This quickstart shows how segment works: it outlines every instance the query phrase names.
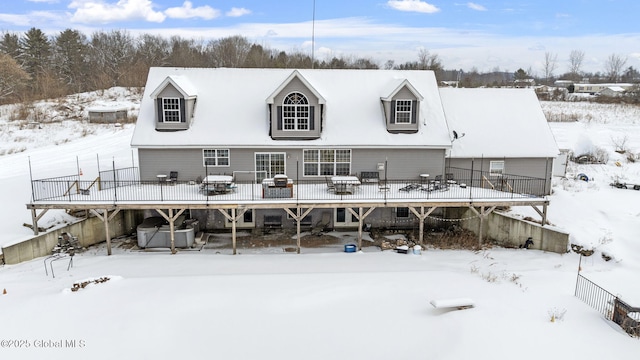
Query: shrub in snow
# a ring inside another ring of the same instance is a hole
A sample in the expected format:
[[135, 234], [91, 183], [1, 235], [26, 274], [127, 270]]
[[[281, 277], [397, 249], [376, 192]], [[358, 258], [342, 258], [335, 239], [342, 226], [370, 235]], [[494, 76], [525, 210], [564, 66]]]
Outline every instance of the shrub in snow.
[[550, 322], [562, 321], [567, 310], [563, 309], [551, 308], [548, 312]]

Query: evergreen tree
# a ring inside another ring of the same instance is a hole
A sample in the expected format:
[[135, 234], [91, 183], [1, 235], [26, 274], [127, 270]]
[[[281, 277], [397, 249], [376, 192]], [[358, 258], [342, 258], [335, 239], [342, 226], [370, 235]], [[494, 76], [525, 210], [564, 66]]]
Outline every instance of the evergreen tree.
[[54, 40], [53, 45], [53, 65], [55, 73], [62, 83], [64, 83], [71, 92], [80, 92], [89, 88], [85, 82], [88, 74], [88, 65], [86, 61], [87, 49], [87, 38], [77, 30], [66, 29], [59, 34]]
[[31, 79], [30, 87], [32, 95], [37, 96], [42, 95], [51, 87], [50, 67], [51, 45], [45, 34], [40, 29], [32, 28], [25, 33], [25, 35], [19, 40], [20, 48], [19, 62], [29, 75]]
[[21, 53], [20, 54], [20, 59], [23, 66], [32, 78], [44, 73], [49, 69], [51, 50], [51, 45], [48, 39], [40, 29], [32, 28], [25, 33], [25, 36], [19, 40]]
[[20, 49], [19, 36], [16, 34], [5, 32], [0, 40], [0, 52], [1, 52], [10, 56], [14, 59], [18, 60], [20, 53]]

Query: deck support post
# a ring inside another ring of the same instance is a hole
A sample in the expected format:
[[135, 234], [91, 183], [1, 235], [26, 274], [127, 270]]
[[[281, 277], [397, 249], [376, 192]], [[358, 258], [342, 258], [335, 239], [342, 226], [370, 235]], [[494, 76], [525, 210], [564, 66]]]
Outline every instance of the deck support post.
[[418, 218], [420, 222], [419, 225], [419, 242], [420, 246], [424, 248], [424, 223], [425, 219], [438, 207], [429, 207], [425, 213], [425, 208], [421, 205], [419, 213], [416, 209], [416, 207], [409, 207], [409, 210]]
[[297, 235], [297, 254], [300, 254], [301, 248], [301, 220], [309, 214], [313, 209], [313, 207], [307, 208], [303, 212], [303, 208], [297, 206], [295, 215], [289, 208], [284, 208], [285, 212], [290, 216], [296, 221]]
[[43, 209], [43, 210], [38, 216], [35, 208], [31, 208], [32, 222], [34, 235], [38, 235], [39, 233], [38, 227], [37, 223], [40, 218], [49, 210], [47, 209]]
[[231, 215], [224, 209], [218, 209], [220, 213], [222, 213], [225, 218], [232, 223], [232, 241], [233, 255], [237, 255], [237, 221], [240, 216], [243, 216], [247, 209], [242, 208], [242, 209], [231, 208]]
[[476, 208], [472, 206], [468, 207], [478, 216], [480, 220], [478, 237], [479, 245], [482, 245], [483, 241], [484, 220], [489, 214], [494, 211], [496, 207], [495, 205], [488, 208], [485, 212], [485, 206], [481, 206], [479, 211], [475, 209]]
[[169, 222], [170, 230], [171, 252], [172, 254], [176, 254], [177, 252], [175, 248], [175, 221], [186, 209], [180, 209], [174, 216], [174, 208], [168, 209], [168, 214], [165, 214], [161, 209], [155, 209], [163, 218]]
[[358, 213], [357, 213], [351, 208], [346, 208], [347, 211], [351, 214], [358, 219], [359, 223], [358, 230], [358, 250], [362, 250], [362, 234], [363, 230], [364, 220], [368, 215], [370, 215], [373, 210], [375, 210], [375, 207], [371, 207], [368, 209], [363, 214], [363, 207], [359, 207], [358, 209]]
[[109, 209], [103, 209], [103, 214], [98, 213], [95, 209], [90, 209], [90, 212], [103, 221], [105, 229], [105, 234], [107, 246], [107, 255], [112, 255], [111, 238], [109, 226], [109, 222], [119, 213], [120, 209], [115, 209], [113, 213], [109, 216]]

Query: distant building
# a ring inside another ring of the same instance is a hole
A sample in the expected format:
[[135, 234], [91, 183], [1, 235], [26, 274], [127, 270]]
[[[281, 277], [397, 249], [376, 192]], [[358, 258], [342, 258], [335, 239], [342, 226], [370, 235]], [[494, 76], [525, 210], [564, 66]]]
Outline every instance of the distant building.
[[619, 86], [610, 86], [598, 92], [599, 95], [604, 96], [615, 97], [622, 96], [626, 90], [626, 89]]
[[573, 85], [575, 86], [574, 91], [576, 93], [583, 93], [594, 94], [598, 93], [607, 88], [612, 87], [619, 87], [625, 90], [630, 89], [634, 85], [629, 83], [602, 83], [596, 84], [582, 83], [578, 83]]
[[556, 80], [554, 83], [555, 86], [562, 87], [567, 87], [575, 83], [571, 80]]
[[536, 84], [535, 79], [529, 78], [527, 79], [520, 79], [514, 80], [514, 87], [517, 88], [530, 88], [535, 86]]
[[126, 107], [118, 106], [106, 106], [102, 107], [97, 107], [89, 108], [88, 111], [89, 123], [108, 123], [125, 122], [128, 118], [128, 113]]

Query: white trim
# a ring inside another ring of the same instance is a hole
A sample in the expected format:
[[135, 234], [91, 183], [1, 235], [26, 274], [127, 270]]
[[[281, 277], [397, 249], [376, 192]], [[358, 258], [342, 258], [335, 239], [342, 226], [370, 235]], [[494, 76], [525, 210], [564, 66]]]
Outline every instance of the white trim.
[[[329, 148], [319, 148], [317, 149], [302, 149], [303, 157], [303, 169], [302, 167], [304, 177], [321, 177], [339, 175], [347, 175], [351, 173], [352, 163], [352, 149], [339, 148], [335, 149]], [[322, 174], [322, 164], [329, 164], [329, 161], [322, 161], [322, 156], [321, 158], [322, 151], [333, 151], [333, 162], [332, 160], [333, 168], [333, 173], [329, 174]], [[344, 162], [342, 161], [338, 162], [336, 154], [337, 151], [348, 151], [348, 162]], [[308, 151], [315, 151], [317, 156], [315, 161], [307, 161], [304, 154]], [[348, 164], [348, 169], [347, 173], [337, 173], [337, 164]], [[306, 164], [313, 164], [317, 166], [315, 174], [307, 174], [306, 169]]]
[[[334, 227], [338, 228], [341, 227], [355, 227], [359, 226], [359, 222], [358, 220], [352, 221], [354, 220], [354, 216], [347, 210], [347, 207], [337, 207], [333, 209], [334, 219]], [[345, 215], [345, 221], [343, 222], [339, 222], [338, 219], [338, 209], [344, 209]], [[353, 210], [357, 212], [357, 208], [352, 208]]]
[[[263, 180], [258, 177], [259, 173], [264, 173], [264, 178], [268, 178], [274, 175], [281, 174], [286, 174], [286, 159], [287, 157], [286, 152], [272, 152], [266, 151], [268, 152], [254, 152], [254, 175], [256, 181]], [[281, 172], [274, 172], [271, 168], [271, 155], [282, 155], [283, 159], [283, 167]], [[269, 155], [269, 171], [262, 170], [258, 170], [257, 165], [257, 155]]]
[[[177, 97], [163, 97], [159, 99], [161, 99], [162, 103], [162, 123], [178, 123], [182, 122], [181, 115], [181, 111], [180, 102], [181, 98]], [[167, 113], [174, 113], [175, 111], [177, 114], [177, 120], [167, 120]], [[174, 105], [173, 103], [169, 104], [168, 101], [172, 101], [174, 100], [176, 101], [177, 109], [167, 108], [166, 105]]]
[[[310, 130], [311, 107], [309, 103], [309, 99], [307, 95], [299, 91], [292, 91], [283, 98], [282, 107], [282, 131], [306, 131]], [[293, 103], [285, 103], [290, 96], [295, 94], [300, 95], [303, 102]], [[288, 129], [286, 120], [292, 120], [293, 128]], [[302, 113], [305, 112], [306, 107], [306, 117], [298, 116]], [[292, 112], [292, 116], [285, 116], [287, 112]], [[307, 128], [300, 128], [303, 124]], [[288, 110], [287, 108], [292, 108]]]
[[[252, 209], [246, 209], [242, 216], [240, 216], [236, 223], [236, 227], [241, 228], [253, 228], [255, 227], [255, 223], [256, 215], [254, 210]], [[232, 223], [229, 219], [225, 219], [225, 228], [232, 228]], [[249, 211], [250, 213], [251, 211], [251, 222], [245, 222], [245, 217]], [[231, 216], [231, 209], [227, 209], [227, 213]]]
[[[395, 109], [394, 110], [395, 114], [394, 121], [397, 124], [411, 124], [412, 122], [413, 101], [410, 99], [397, 99], [395, 103], [396, 105]], [[408, 118], [406, 119], [409, 121], [398, 121], [399, 117], [398, 114], [408, 114]], [[406, 107], [406, 106], [407, 101], [408, 103], [408, 110], [399, 110], [399, 106]], [[399, 103], [402, 102], [402, 104]]]
[[[203, 167], [230, 167], [230, 149], [226, 148], [204, 148], [203, 150], [202, 148]], [[205, 151], [214, 151], [216, 156], [211, 157], [210, 155], [209, 157], [205, 156]], [[210, 165], [206, 164], [206, 159], [212, 159], [216, 160], [214, 165], [208, 164]], [[227, 160], [227, 164], [225, 165], [220, 165], [219, 163], [219, 159], [223, 159], [226, 158]], [[227, 152], [227, 156], [219, 156], [218, 152], [220, 151], [225, 151]]]
[[498, 161], [491, 161], [490, 160], [489, 169], [490, 176], [500, 176], [504, 175], [505, 167], [505, 162], [502, 160]]

